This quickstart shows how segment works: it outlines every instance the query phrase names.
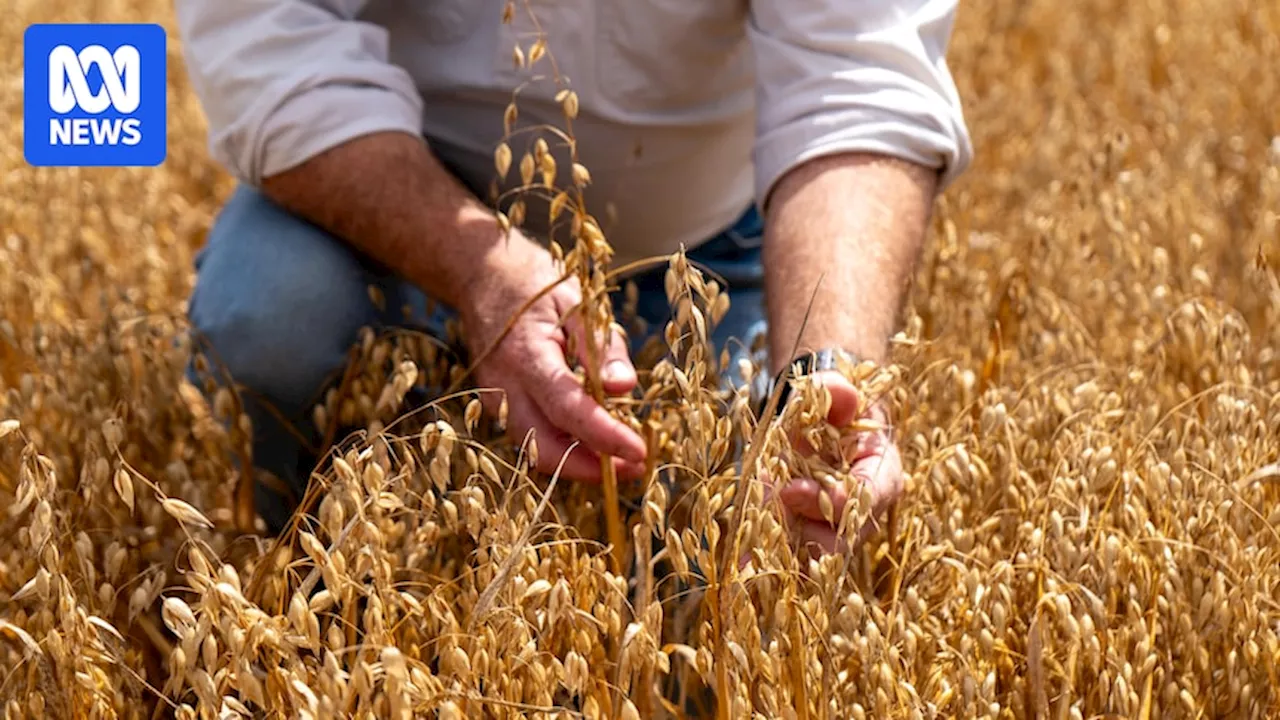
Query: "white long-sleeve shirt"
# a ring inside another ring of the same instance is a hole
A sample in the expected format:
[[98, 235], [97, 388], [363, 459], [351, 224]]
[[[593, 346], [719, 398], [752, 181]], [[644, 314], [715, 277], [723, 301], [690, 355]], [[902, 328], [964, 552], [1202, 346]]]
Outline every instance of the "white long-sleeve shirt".
[[[236, 178], [254, 185], [345, 141], [376, 131], [397, 130], [423, 134], [440, 157], [474, 190], [486, 193], [496, 176], [492, 152], [503, 136], [503, 113], [518, 85], [519, 126], [565, 126], [548, 58], [530, 68], [516, 68], [512, 49], [519, 43], [528, 56], [536, 29], [527, 6], [542, 29], [560, 74], [579, 97], [580, 115], [572, 124], [580, 160], [593, 174], [587, 199], [621, 262], [695, 246], [732, 223], [753, 201], [761, 204], [780, 176], [810, 158], [841, 151], [874, 151], [940, 169], [943, 189], [970, 165], [972, 150], [957, 91], [944, 58], [954, 20], [957, 0], [534, 0], [516, 0], [514, 21], [502, 23], [504, 0], [176, 0], [179, 30], [189, 77], [208, 119], [210, 152]], [[519, 181], [518, 162], [533, 138], [527, 131], [510, 140], [516, 158], [504, 189]], [[561, 153], [558, 185], [568, 186], [568, 158]], [[535, 226], [546, 215], [531, 204], [528, 217]]]

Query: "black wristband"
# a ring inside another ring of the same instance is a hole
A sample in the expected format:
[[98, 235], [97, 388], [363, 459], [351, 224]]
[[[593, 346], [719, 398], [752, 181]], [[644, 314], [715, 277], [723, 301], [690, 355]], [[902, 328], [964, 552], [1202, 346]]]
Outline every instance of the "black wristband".
[[847, 351], [834, 348], [825, 348], [802, 356], [789, 363], [770, 381], [757, 405], [757, 417], [762, 416], [771, 396], [778, 384], [783, 384], [775, 410], [775, 414], [781, 411], [791, 393], [791, 378], [839, 368], [837, 364], [840, 357], [853, 358]]

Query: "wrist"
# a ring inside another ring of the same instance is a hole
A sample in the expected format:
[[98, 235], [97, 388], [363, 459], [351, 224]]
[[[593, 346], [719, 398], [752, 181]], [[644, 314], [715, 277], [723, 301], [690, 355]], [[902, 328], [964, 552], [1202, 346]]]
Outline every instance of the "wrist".
[[[504, 234], [490, 215], [494, 233], [485, 240], [472, 245], [476, 252], [459, 264], [456, 280], [459, 284], [455, 306], [465, 322], [473, 325], [478, 322], [484, 324], [498, 314], [508, 314], [516, 307], [559, 278], [560, 273], [555, 269], [550, 253], [515, 228]], [[504, 324], [507, 319], [505, 315], [498, 320]]]
[[777, 391], [778, 398], [774, 413], [780, 412], [791, 395], [791, 379], [826, 372], [836, 372], [845, 377], [850, 377], [864, 358], [837, 346], [826, 346], [814, 351], [801, 353], [780, 366], [776, 363], [774, 373], [763, 389], [763, 395], [756, 401], [757, 416], [763, 416], [771, 396]]
[[888, 343], [876, 343], [865, 341], [838, 341], [825, 338], [813, 340], [807, 337], [793, 356], [789, 355], [795, 344], [790, 344], [784, 351], [771, 347], [770, 360], [770, 375], [774, 377], [784, 373], [798, 361], [809, 362], [816, 353], [831, 352], [853, 359], [854, 364], [869, 361], [882, 364], [888, 359]]

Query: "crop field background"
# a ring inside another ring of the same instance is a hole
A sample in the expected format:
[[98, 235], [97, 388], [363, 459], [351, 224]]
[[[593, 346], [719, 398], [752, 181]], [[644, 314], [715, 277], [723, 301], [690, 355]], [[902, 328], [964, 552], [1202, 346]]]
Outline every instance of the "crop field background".
[[[800, 562], [760, 494], [757, 471], [783, 472], [790, 455], [779, 427], [759, 434], [742, 401], [713, 392], [711, 358], [689, 341], [673, 360], [646, 368], [636, 402], [616, 410], [647, 430], [659, 462], [644, 483], [619, 487], [619, 523], [610, 524], [600, 487], [571, 486], [528, 472], [528, 450], [485, 437], [468, 394], [396, 423], [405, 390], [449, 373], [446, 360], [416, 338], [364, 338], [348, 381], [316, 417], [357, 417], [367, 433], [337, 444], [334, 462], [313, 480], [329, 489], [313, 516], [276, 543], [255, 533], [235, 460], [246, 448], [233, 392], [205, 397], [181, 378], [188, 353], [184, 303], [193, 280], [192, 258], [232, 182], [207, 156], [202, 115], [184, 75], [169, 2], [12, 0], [0, 23], [0, 704], [6, 717], [713, 717], [814, 718], [1050, 717], [1227, 718], [1280, 717], [1280, 3], [1251, 0], [974, 0], [963, 2], [950, 56], [978, 153], [974, 168], [940, 200], [889, 372], [859, 380], [866, 392], [889, 393], [909, 484], [891, 523], [851, 556]], [[22, 33], [32, 21], [162, 21], [170, 31], [169, 157], [158, 169], [32, 169], [22, 160]], [[716, 289], [674, 257], [671, 280], [692, 303], [673, 321], [675, 334], [694, 332], [716, 317]], [[753, 462], [739, 470], [725, 448], [744, 442]], [[781, 425], [822, 399], [811, 389]], [[747, 566], [725, 561], [735, 547], [750, 552]], [[625, 563], [612, 565], [611, 529]]]

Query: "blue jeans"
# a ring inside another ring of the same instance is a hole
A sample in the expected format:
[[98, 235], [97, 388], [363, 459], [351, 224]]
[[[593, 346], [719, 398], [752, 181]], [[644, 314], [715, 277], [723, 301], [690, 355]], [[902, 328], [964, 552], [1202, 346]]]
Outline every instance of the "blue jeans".
[[[219, 214], [195, 262], [197, 281], [188, 307], [191, 326], [219, 376], [226, 374], [249, 392], [240, 395], [253, 425], [253, 465], [271, 473], [292, 491], [285, 495], [260, 482], [256, 486], [256, 506], [273, 535], [282, 529], [302, 495], [316, 460], [282, 420], [305, 435], [313, 435], [312, 408], [340, 374], [361, 328], [413, 327], [444, 339], [444, 322], [453, 312], [439, 303], [430, 303], [421, 291], [325, 231], [281, 208], [252, 187], [239, 187]], [[730, 382], [736, 382], [736, 361], [765, 328], [760, 248], [764, 223], [752, 208], [737, 223], [687, 253], [687, 258], [724, 278], [731, 304], [727, 315], [712, 333], [715, 353], [727, 345], [731, 351]], [[633, 277], [640, 292], [637, 313], [648, 324], [650, 333], [661, 331], [670, 313], [664, 290], [664, 264]], [[378, 286], [385, 299], [381, 310], [370, 300], [369, 285]], [[188, 373], [196, 381], [194, 366]]]

